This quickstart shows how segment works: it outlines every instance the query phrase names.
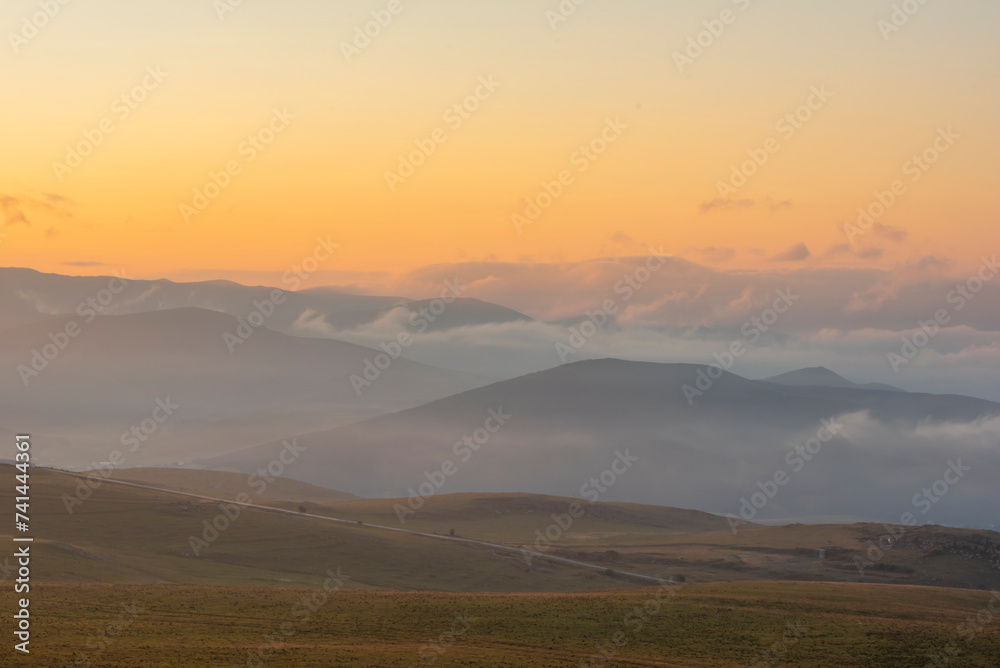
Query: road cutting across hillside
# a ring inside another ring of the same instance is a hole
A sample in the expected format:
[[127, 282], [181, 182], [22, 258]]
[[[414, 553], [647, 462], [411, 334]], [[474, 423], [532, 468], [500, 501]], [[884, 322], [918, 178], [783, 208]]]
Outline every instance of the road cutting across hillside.
[[[245, 508], [250, 508], [267, 512], [281, 513], [297, 517], [305, 517], [347, 525], [358, 526], [358, 521], [300, 512], [291, 510], [174, 490], [130, 482], [120, 481], [57, 469], [48, 469], [55, 473], [77, 478], [96, 481], [102, 484], [112, 484], [211, 501], [233, 504]], [[608, 567], [512, 546], [471, 539], [410, 530], [396, 527], [366, 523], [360, 523], [365, 527], [380, 530], [389, 531], [435, 539], [480, 546], [545, 560], [605, 572]], [[672, 579], [618, 570], [613, 571], [617, 575], [658, 584], [683, 585]]]

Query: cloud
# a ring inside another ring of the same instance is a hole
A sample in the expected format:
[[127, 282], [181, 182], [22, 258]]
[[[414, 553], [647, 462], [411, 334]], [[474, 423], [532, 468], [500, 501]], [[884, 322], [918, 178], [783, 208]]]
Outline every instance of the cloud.
[[736, 253], [735, 249], [728, 247], [723, 247], [709, 246], [711, 247], [691, 248], [688, 252], [698, 255], [704, 260], [711, 263], [722, 263], [730, 261], [735, 257]]
[[73, 203], [69, 198], [53, 193], [43, 193], [39, 196], [0, 194], [0, 208], [6, 225], [22, 224], [30, 226], [31, 222], [26, 212], [31, 210], [61, 217], [72, 217], [69, 210]]
[[849, 245], [845, 243], [841, 244], [838, 244], [830, 248], [822, 257], [825, 259], [851, 253], [852, 251]]
[[874, 260], [880, 259], [884, 254], [884, 250], [880, 248], [870, 248], [866, 249], [855, 251], [855, 255], [860, 258]]
[[955, 265], [949, 257], [929, 255], [900, 264], [874, 284], [864, 290], [855, 292], [845, 310], [846, 312], [877, 311], [889, 301], [899, 299], [902, 290], [915, 284], [926, 283], [933, 275], [941, 273]]
[[875, 222], [873, 229], [876, 236], [895, 242], [902, 242], [906, 240], [908, 236], [908, 232], [906, 230], [881, 223]]
[[811, 254], [808, 248], [805, 244], [800, 242], [794, 245], [785, 251], [771, 257], [771, 261], [778, 262], [796, 262], [803, 261], [809, 258]]
[[848, 244], [838, 244], [830, 248], [822, 257], [822, 259], [830, 259], [845, 255], [850, 255], [861, 259], [872, 260], [880, 259], [884, 254], [884, 250], [876, 247], [855, 250]]
[[[624, 281], [644, 265], [648, 256], [604, 258], [575, 262], [473, 262], [428, 266], [397, 274], [343, 275], [339, 290], [420, 299], [438, 297], [446, 281], [459, 281], [464, 287], [461, 295], [505, 306], [546, 322], [576, 319], [613, 298], [620, 308], [619, 320], [675, 329], [723, 328], [736, 329], [775, 299], [775, 291], [789, 289], [803, 297], [775, 328], [787, 335], [811, 334], [824, 330], [851, 331], [868, 328], [893, 331], [909, 331], [918, 320], [931, 318], [937, 309], [948, 306], [944, 297], [969, 275], [952, 275], [948, 258], [931, 257], [900, 265], [891, 271], [856, 266], [814, 268], [809, 263], [793, 264], [773, 263], [771, 269], [754, 271], [714, 269], [683, 257], [672, 256], [637, 289], [631, 289]], [[976, 308], [963, 310], [960, 322], [982, 331], [1000, 330], [991, 314], [1000, 313], [1000, 280], [993, 280], [976, 296]], [[897, 296], [892, 310], [858, 308], [863, 304], [872, 304], [891, 293]], [[726, 257], [726, 248], [699, 249]]]
[[624, 232], [620, 230], [606, 236], [600, 245], [599, 254], [607, 256], [616, 256], [635, 253], [641, 253], [645, 251], [648, 246], [630, 236]]
[[26, 225], [31, 225], [24, 213], [20, 199], [6, 195], [0, 195], [0, 208], [3, 212], [6, 225], [12, 225], [18, 223], [23, 223]]
[[[760, 202], [751, 198], [746, 198], [735, 200], [731, 200], [723, 197], [719, 197], [712, 200], [706, 201], [699, 205], [699, 210], [703, 215], [717, 209], [727, 210], [730, 209], [745, 209], [757, 207]], [[792, 206], [792, 200], [777, 201], [768, 195], [762, 202], [772, 212]]]
[[732, 209], [751, 208], [756, 206], [756, 201], [748, 198], [744, 199], [734, 200], [719, 197], [712, 200], [704, 202], [699, 206], [700, 213], [705, 214], [716, 209]]
[[616, 231], [611, 237], [611, 241], [624, 245], [629, 245], [635, 242], [633, 239], [622, 231]]
[[948, 257], [935, 255], [929, 255], [918, 259], [914, 262], [903, 265], [904, 270], [918, 273], [931, 272], [939, 272], [954, 266], [954, 261]]

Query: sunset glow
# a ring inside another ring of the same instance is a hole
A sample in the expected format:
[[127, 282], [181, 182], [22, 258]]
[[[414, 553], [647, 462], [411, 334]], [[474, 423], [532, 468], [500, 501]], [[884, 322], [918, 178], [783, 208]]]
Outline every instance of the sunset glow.
[[[720, 268], [859, 266], [889, 268], [929, 254], [969, 268], [1000, 241], [995, 219], [1000, 196], [990, 180], [1000, 166], [998, 67], [996, 36], [1000, 8], [989, 2], [927, 3], [898, 30], [886, 30], [892, 6], [855, 0], [822, 6], [748, 2], [586, 3], [556, 20], [556, 2], [285, 3], [249, 1], [236, 6], [197, 0], [161, 5], [104, 1], [66, 4], [30, 40], [13, 39], [3, 55], [5, 88], [19, 100], [3, 110], [4, 264], [90, 275], [123, 266], [142, 277], [229, 278], [246, 271], [281, 272], [305, 254], [320, 236], [342, 245], [330, 272], [397, 272], [431, 264], [467, 261], [579, 261], [601, 256], [634, 254], [643, 244]], [[852, 238], [843, 230], [898, 180], [906, 185], [872, 230]], [[39, 8], [21, 0], [4, 4], [2, 23], [13, 35], [31, 34], [21, 21]], [[561, 172], [569, 175], [558, 196], [520, 231], [514, 221], [558, 185]], [[734, 169], [752, 173], [738, 189], [719, 188], [733, 182]], [[942, 131], [956, 138], [941, 154], [933, 148]], [[621, 129], [613, 143], [599, 139], [608, 122]], [[279, 133], [268, 129], [276, 112], [283, 117]]]

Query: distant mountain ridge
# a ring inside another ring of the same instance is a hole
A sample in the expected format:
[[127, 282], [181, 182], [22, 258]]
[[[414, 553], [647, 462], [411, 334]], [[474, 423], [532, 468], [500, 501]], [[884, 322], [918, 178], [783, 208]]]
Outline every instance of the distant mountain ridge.
[[888, 384], [877, 383], [857, 384], [822, 366], [800, 369], [770, 377], [761, 380], [789, 386], [811, 386], [844, 388], [865, 389], [898, 392], [906, 392]]
[[[52, 465], [79, 467], [106, 460], [110, 451], [119, 446], [119, 435], [149, 416], [159, 399], [181, 405], [175, 416], [158, 423], [146, 446], [131, 456], [127, 466], [174, 464], [208, 452], [215, 454], [273, 438], [282, 438], [416, 405], [485, 384], [489, 379], [426, 365], [400, 357], [381, 367], [374, 366], [382, 351], [338, 340], [291, 336], [262, 327], [251, 328], [232, 315], [196, 307], [92, 317], [57, 316], [0, 332], [0, 366], [8, 371], [0, 376], [0, 424], [16, 424], [19, 430], [35, 433], [51, 445], [36, 454]], [[351, 378], [367, 374], [370, 383], [358, 392]], [[72, 322], [75, 336], [65, 333]]]
[[[327, 288], [290, 289], [299, 283], [275, 287], [243, 285], [222, 280], [181, 283], [168, 280], [139, 280], [126, 278], [126, 286], [107, 305], [102, 314], [117, 315], [192, 307], [217, 311], [245, 318], [257, 308], [255, 303], [270, 299], [276, 289], [283, 293], [283, 303], [268, 320], [268, 327], [286, 334], [312, 336], [330, 336], [336, 329], [351, 329], [374, 323], [395, 308], [405, 308], [414, 313], [430, 307], [434, 299], [411, 299], [400, 297], [353, 294]], [[113, 276], [79, 277], [51, 274], [20, 268], [0, 268], [0, 330], [31, 323], [56, 315], [75, 313], [78, 306], [107, 287]], [[428, 331], [438, 331], [452, 328], [504, 322], [531, 321], [531, 317], [511, 309], [477, 299], [461, 297], [450, 294], [445, 312], [425, 316]], [[302, 322], [320, 321], [329, 327], [324, 329], [303, 329]]]
[[[790, 386], [724, 373], [692, 406], [685, 397], [683, 386], [694, 383], [703, 365], [646, 363], [606, 359], [574, 363], [481, 387], [407, 410], [299, 437], [308, 449], [301, 471], [291, 474], [306, 481], [370, 497], [411, 495], [430, 480], [441, 482], [440, 492], [526, 492], [582, 497], [589, 481], [613, 464], [617, 452], [640, 458], [638, 465], [615, 477], [602, 500], [628, 501], [733, 513], [780, 469], [797, 474], [759, 517], [846, 515], [870, 517], [883, 508], [908, 507], [914, 480], [936, 480], [954, 457], [976, 462], [977, 475], [963, 482], [963, 492], [935, 510], [964, 513], [990, 527], [985, 508], [997, 506], [1000, 494], [988, 481], [1000, 476], [1000, 466], [978, 445], [980, 437], [968, 439], [962, 434], [988, 428], [1000, 415], [1000, 404], [969, 397], [816, 385]], [[251, 463], [271, 458], [280, 444], [268, 443], [199, 462], [206, 467], [251, 470]], [[795, 451], [812, 438], [823, 456]], [[508, 417], [498, 429], [488, 419], [498, 413]], [[905, 458], [905, 453], [917, 449], [921, 457]], [[820, 429], [837, 424], [832, 436]], [[479, 438], [474, 449], [466, 439]]]

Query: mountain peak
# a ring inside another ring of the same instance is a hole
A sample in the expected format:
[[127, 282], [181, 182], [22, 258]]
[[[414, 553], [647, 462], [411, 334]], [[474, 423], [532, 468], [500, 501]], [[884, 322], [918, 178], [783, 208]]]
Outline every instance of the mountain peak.
[[851, 381], [824, 366], [815, 366], [796, 370], [763, 379], [769, 382], [795, 387], [812, 386], [857, 389], [866, 389], [901, 392], [902, 390], [889, 385], [877, 383], [859, 384]]

